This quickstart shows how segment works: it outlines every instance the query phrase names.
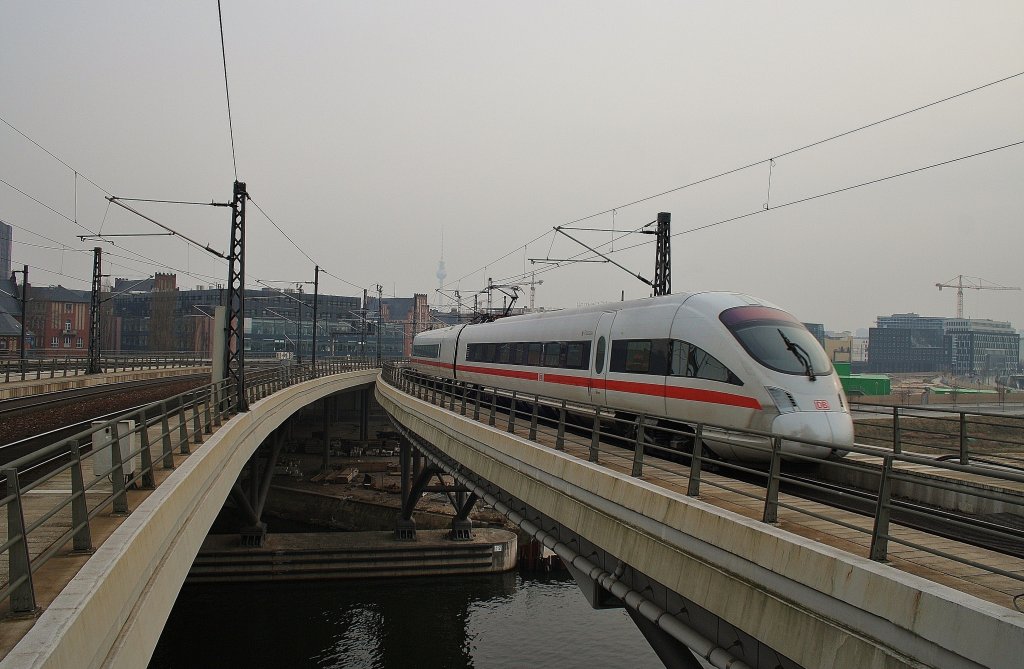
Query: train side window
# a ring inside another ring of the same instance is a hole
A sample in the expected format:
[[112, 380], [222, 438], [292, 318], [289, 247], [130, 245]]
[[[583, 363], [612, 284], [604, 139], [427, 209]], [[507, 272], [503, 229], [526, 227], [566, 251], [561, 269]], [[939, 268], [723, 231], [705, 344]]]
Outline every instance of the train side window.
[[492, 343], [484, 344], [483, 362], [487, 362], [492, 363], [496, 361], [497, 344]]
[[670, 373], [675, 376], [681, 376], [711, 380], [737, 385], [743, 385], [742, 381], [730, 370], [713, 356], [702, 349], [684, 341], [676, 340], [672, 342], [671, 365]]
[[526, 364], [527, 350], [527, 344], [523, 343], [514, 343], [513, 364], [520, 365]]
[[596, 350], [594, 366], [595, 372], [600, 375], [603, 371], [606, 348], [606, 341], [603, 336], [598, 339]]
[[528, 346], [528, 352], [527, 357], [528, 361], [528, 365], [535, 366], [540, 366], [542, 360], [543, 344], [539, 343], [530, 343]]
[[547, 367], [562, 367], [563, 353], [563, 343], [559, 342], [548, 342], [544, 344], [544, 359], [543, 364]]
[[478, 349], [479, 344], [467, 344], [466, 351], [466, 360], [469, 362], [477, 361]]
[[498, 355], [497, 362], [504, 364], [511, 364], [512, 360], [512, 344], [505, 343], [498, 345]]
[[648, 339], [641, 340], [617, 340], [612, 342], [611, 360], [609, 368], [611, 372], [658, 375], [663, 376], [667, 373], [669, 359], [669, 340], [661, 339], [652, 340]]
[[589, 358], [589, 352], [590, 342], [568, 342], [565, 360], [565, 367], [569, 369], [587, 369]]
[[439, 358], [439, 344], [419, 344], [413, 346], [413, 355], [418, 357], [435, 358]]

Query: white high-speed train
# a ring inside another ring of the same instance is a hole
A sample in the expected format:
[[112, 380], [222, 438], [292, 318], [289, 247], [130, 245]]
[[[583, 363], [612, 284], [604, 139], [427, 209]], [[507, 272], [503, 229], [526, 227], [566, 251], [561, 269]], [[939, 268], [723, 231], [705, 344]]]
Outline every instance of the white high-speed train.
[[784, 439], [783, 451], [819, 458], [841, 457], [853, 442], [853, 424], [840, 381], [820, 344], [796, 318], [774, 305], [743, 294], [727, 292], [697, 292], [504, 318], [488, 323], [452, 326], [415, 335], [411, 366], [421, 372], [442, 378], [599, 405], [627, 418], [642, 414], [671, 421], [709, 423], [726, 429], [704, 428], [705, 446], [725, 460], [765, 460], [769, 455], [744, 446], [768, 444], [768, 439], [732, 431], [727, 428], [751, 429], [830, 444], [818, 447]]

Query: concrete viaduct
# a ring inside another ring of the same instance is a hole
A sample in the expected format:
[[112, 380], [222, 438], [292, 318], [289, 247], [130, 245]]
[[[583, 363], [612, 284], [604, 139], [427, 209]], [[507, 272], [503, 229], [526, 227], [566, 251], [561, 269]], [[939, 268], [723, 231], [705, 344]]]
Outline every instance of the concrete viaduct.
[[130, 514], [42, 614], [0, 667], [134, 667], [150, 656], [199, 547], [247, 461], [272, 432], [300, 408], [334, 394], [376, 385], [376, 398], [406, 438], [434, 467], [448, 472], [476, 496], [495, 507], [564, 558], [593, 606], [624, 606], [668, 667], [697, 667], [693, 653], [718, 667], [1007, 667], [1024, 657], [1024, 614], [723, 509], [652, 482], [533, 442], [498, 426], [490, 426], [418, 398], [384, 382], [375, 369], [319, 377], [272, 393], [223, 425]]

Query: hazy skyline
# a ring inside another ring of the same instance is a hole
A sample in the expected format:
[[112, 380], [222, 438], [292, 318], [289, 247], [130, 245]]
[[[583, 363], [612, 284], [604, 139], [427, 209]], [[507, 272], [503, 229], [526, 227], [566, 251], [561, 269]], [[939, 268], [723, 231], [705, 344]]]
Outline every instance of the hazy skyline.
[[[566, 258], [583, 250], [550, 228], [615, 208], [614, 228], [630, 231], [669, 210], [677, 233], [764, 209], [770, 176], [768, 163], [631, 206], [623, 204], [757, 162], [1024, 70], [1024, 2], [772, 3], [221, 3], [239, 179], [257, 204], [323, 269], [321, 291], [354, 295], [379, 283], [402, 296], [427, 292], [433, 305], [442, 228], [449, 286], [467, 296], [487, 284], [531, 270], [529, 258]], [[116, 196], [190, 201], [230, 201], [233, 173], [216, 4], [105, 2], [59, 5], [0, 1], [0, 116]], [[673, 291], [737, 290], [771, 300], [806, 321], [824, 323], [829, 330], [872, 326], [877, 315], [915, 311], [923, 315], [954, 315], [955, 291], [934, 286], [960, 274], [1023, 287], [1024, 145], [800, 204], [778, 208], [672, 238]], [[776, 160], [771, 169], [771, 207], [1024, 140], [1024, 76]], [[97, 243], [76, 237], [103, 229], [107, 233], [160, 232], [151, 224], [107, 204], [103, 193], [0, 122], [0, 179], [75, 220], [81, 228], [0, 182], [0, 218], [15, 225], [14, 265], [30, 264], [33, 283], [89, 289], [91, 252]], [[120, 238], [105, 247], [106, 271], [118, 277], [176, 271], [179, 287], [226, 282], [226, 265], [177, 238]], [[648, 295], [649, 287], [610, 265], [585, 263], [542, 273], [537, 305], [553, 308]], [[313, 266], [253, 206], [248, 209], [246, 280], [312, 280]], [[219, 251], [227, 251], [229, 211], [208, 207], [138, 205], [140, 211]], [[966, 291], [965, 314], [1024, 325], [1024, 292]], [[616, 261], [650, 278], [653, 244], [614, 254]], [[610, 228], [610, 212], [584, 221], [579, 227]], [[610, 233], [579, 232], [588, 245], [609, 241]]]

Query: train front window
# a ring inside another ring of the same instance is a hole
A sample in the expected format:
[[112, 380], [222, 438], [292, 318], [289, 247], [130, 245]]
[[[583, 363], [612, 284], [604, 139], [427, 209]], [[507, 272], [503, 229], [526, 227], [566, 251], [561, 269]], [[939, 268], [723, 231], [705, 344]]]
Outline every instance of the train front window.
[[758, 306], [744, 306], [725, 310], [719, 318], [751, 356], [761, 364], [776, 371], [813, 377], [817, 375], [829, 375], [832, 371], [831, 362], [819, 343], [801, 323], [787, 313], [773, 308]]

